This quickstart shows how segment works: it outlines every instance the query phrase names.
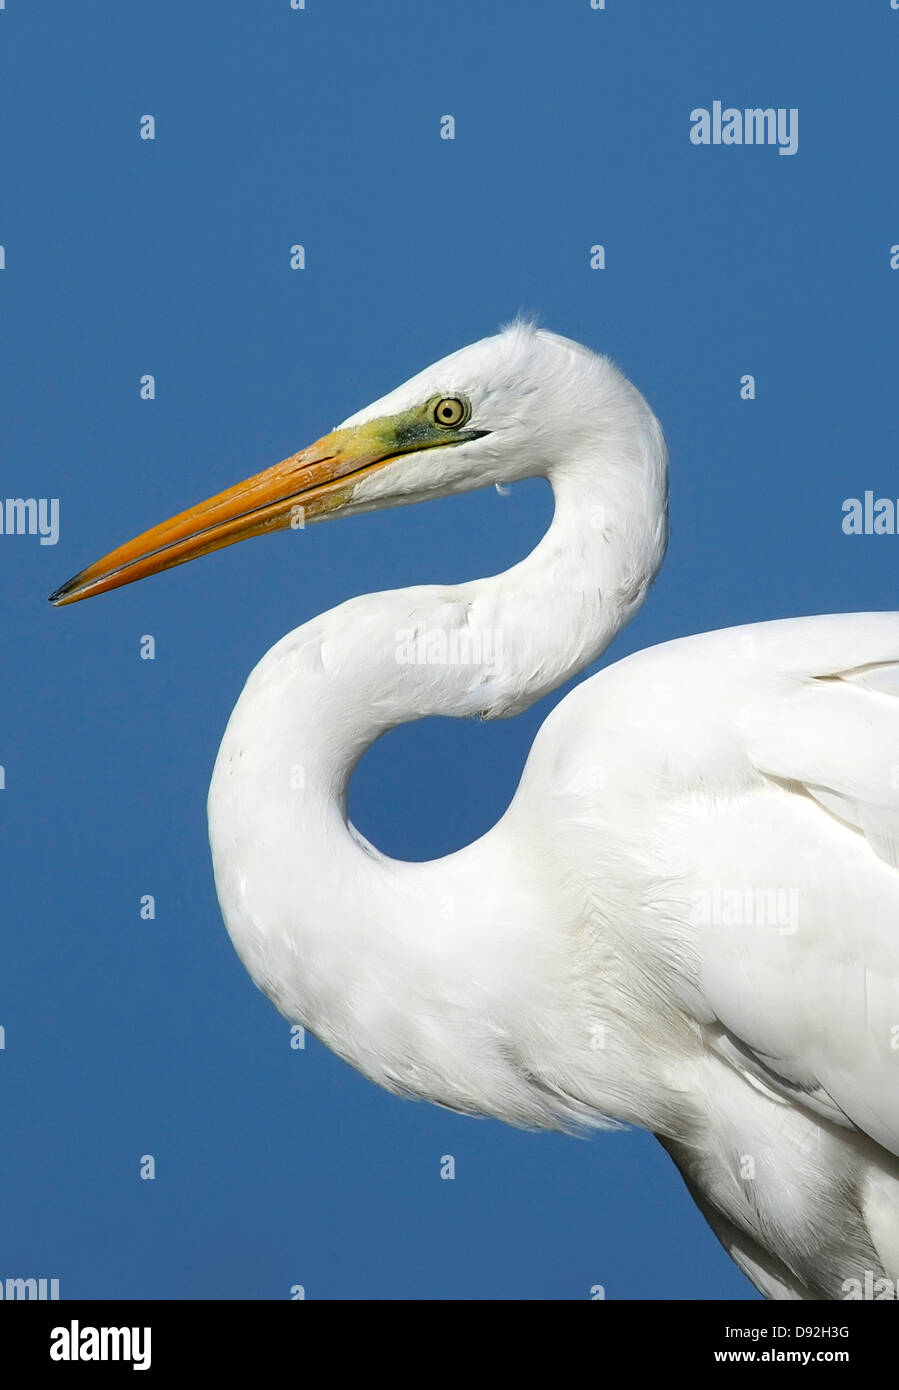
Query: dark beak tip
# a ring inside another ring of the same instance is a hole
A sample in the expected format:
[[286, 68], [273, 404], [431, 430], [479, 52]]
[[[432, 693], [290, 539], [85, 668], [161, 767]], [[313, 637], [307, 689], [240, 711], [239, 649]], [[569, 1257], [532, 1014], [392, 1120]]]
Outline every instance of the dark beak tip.
[[61, 601], [68, 597], [78, 585], [79, 577], [76, 575], [55, 590], [49, 597], [48, 601], [52, 604], [59, 605]]

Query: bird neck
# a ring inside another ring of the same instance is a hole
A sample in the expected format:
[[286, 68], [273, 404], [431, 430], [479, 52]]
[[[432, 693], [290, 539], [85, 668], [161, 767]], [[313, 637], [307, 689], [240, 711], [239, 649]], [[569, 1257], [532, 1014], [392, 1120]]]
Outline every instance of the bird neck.
[[[595, 1120], [599, 1109], [649, 1125], [655, 1117], [626, 1108], [634, 1050], [597, 1052], [590, 1042], [597, 1001], [582, 979], [566, 926], [555, 870], [514, 807], [486, 837], [458, 853], [425, 865], [392, 861], [362, 839], [346, 818], [347, 785], [354, 765], [373, 739], [397, 724], [431, 714], [502, 716], [523, 708], [597, 656], [641, 602], [665, 551], [664, 459], [658, 469], [575, 467], [551, 477], [556, 503], [553, 523], [535, 551], [504, 575], [454, 588], [414, 588], [356, 598], [289, 634], [268, 653], [250, 677], [225, 732], [210, 790], [209, 820], [217, 889], [228, 930], [251, 976], [289, 1019], [307, 1025], [337, 1053], [387, 1088], [525, 1124], [562, 1127]], [[584, 1083], [558, 1087], [574, 1051], [583, 1058]]]
[[345, 786], [359, 757], [376, 738], [399, 724], [434, 715], [491, 718], [517, 714], [597, 659], [641, 606], [663, 560], [667, 539], [667, 461], [660, 429], [650, 415], [655, 432], [613, 458], [567, 458], [564, 467], [546, 470], [556, 502], [550, 527], [532, 553], [502, 574], [451, 587], [425, 586], [357, 597], [288, 635], [262, 662], [282, 661], [286, 654], [326, 677], [309, 688], [324, 698], [311, 702], [307, 753], [327, 769], [329, 786]]
[[664, 446], [660, 432], [647, 458], [625, 455], [612, 461], [567, 459], [563, 467], [548, 471], [555, 502], [552, 524], [538, 545], [522, 562], [497, 577], [462, 587], [474, 611], [492, 634], [497, 677], [488, 683], [489, 702], [478, 712], [490, 717], [518, 713], [596, 660], [641, 606], [662, 562], [667, 542], [667, 478]]

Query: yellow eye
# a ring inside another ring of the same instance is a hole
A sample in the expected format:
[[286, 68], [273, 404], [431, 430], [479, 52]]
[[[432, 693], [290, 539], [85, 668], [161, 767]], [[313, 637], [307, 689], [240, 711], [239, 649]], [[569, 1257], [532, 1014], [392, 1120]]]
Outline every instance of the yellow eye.
[[437, 425], [447, 428], [457, 427], [467, 417], [468, 407], [460, 398], [447, 397], [439, 399], [433, 408], [433, 419]]

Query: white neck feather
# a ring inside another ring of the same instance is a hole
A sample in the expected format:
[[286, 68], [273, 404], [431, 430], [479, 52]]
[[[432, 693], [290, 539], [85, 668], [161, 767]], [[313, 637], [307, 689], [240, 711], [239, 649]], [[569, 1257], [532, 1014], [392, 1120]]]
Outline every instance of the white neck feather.
[[[500, 1115], [514, 1123], [553, 1127], [602, 1122], [597, 1112], [664, 1129], [661, 1099], [652, 1113], [635, 1110], [633, 1043], [598, 1051], [590, 1032], [603, 982], [573, 975], [580, 958], [559, 915], [560, 892], [545, 855], [520, 842], [528, 829], [515, 804], [489, 835], [455, 855], [426, 864], [404, 864], [379, 854], [346, 820], [346, 791], [353, 767], [368, 745], [391, 726], [431, 714], [499, 716], [518, 712], [595, 659], [640, 605], [665, 553], [666, 529], [665, 444], [646, 406], [612, 458], [571, 460], [549, 472], [557, 506], [549, 531], [528, 557], [503, 575], [454, 587], [413, 588], [356, 598], [290, 633], [266, 655], [251, 675], [226, 730], [209, 793], [210, 833], [218, 893], [229, 932], [252, 977], [290, 1020], [303, 1022], [339, 1054], [384, 1086], [465, 1110]], [[569, 1063], [583, 1055], [580, 1081]]]

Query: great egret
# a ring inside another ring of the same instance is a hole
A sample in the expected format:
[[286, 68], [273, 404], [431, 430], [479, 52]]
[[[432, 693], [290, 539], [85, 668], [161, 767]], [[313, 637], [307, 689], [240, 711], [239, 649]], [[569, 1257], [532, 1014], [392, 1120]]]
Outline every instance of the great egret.
[[631, 1123], [657, 1134], [714, 1230], [743, 1271], [767, 1297], [836, 1299], [887, 1286], [899, 1267], [899, 614], [851, 614], [764, 623], [672, 641], [623, 659], [576, 688], [544, 722], [508, 813], [479, 841], [435, 863], [402, 863], [382, 855], [347, 822], [346, 789], [355, 762], [380, 733], [424, 715], [513, 715], [595, 659], [639, 606], [662, 561], [667, 537], [666, 448], [658, 422], [640, 394], [607, 359], [552, 333], [519, 323], [428, 368], [299, 454], [157, 527], [77, 575], [52, 596], [59, 605], [82, 599], [296, 519], [309, 522], [543, 474], [555, 490], [555, 518], [536, 550], [505, 574], [455, 587], [423, 586], [356, 598], [290, 632], [255, 667], [231, 716], [216, 763], [207, 806], [217, 892], [229, 934], [251, 977], [288, 1019], [303, 1024], [352, 1065], [390, 1091], [525, 1126], [561, 1129]]

